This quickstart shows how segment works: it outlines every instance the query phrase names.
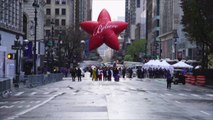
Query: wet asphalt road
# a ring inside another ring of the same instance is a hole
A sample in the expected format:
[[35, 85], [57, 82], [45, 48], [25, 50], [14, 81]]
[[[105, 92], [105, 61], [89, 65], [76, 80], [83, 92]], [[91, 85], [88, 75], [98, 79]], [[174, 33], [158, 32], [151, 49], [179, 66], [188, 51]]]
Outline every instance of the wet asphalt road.
[[139, 79], [135, 78], [131, 79], [121, 79], [120, 82], [98, 81], [91, 81], [87, 73], [82, 82], [72, 82], [70, 78], [66, 78], [62, 81], [31, 89], [27, 88], [19, 89], [13, 92], [11, 97], [3, 99], [0, 99], [0, 120], [77, 120], [81, 119], [100, 120], [98, 119], [107, 120], [115, 120], [119, 119], [134, 120], [185, 120], [213, 120], [213, 89], [190, 85], [173, 85], [171, 90], [166, 90], [166, 83], [164, 79]]

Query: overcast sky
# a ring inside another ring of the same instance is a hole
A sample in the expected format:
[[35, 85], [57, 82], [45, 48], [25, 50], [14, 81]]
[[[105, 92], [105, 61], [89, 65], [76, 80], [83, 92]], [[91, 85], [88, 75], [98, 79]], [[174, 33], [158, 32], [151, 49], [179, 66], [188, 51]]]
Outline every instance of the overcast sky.
[[111, 17], [112, 22], [113, 21], [115, 21], [119, 18], [117, 17], [124, 17], [125, 15], [125, 0], [93, 0], [92, 18], [93, 21], [97, 21], [98, 16], [102, 9], [105, 8], [109, 13]]

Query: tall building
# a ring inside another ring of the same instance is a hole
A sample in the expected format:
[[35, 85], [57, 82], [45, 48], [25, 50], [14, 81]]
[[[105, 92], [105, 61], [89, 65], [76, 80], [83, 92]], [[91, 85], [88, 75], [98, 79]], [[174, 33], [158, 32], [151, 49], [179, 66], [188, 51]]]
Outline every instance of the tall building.
[[12, 53], [15, 57], [15, 54], [16, 50], [13, 50], [11, 47], [17, 39], [22, 42], [24, 37], [23, 26], [23, 0], [0, 0], [0, 77], [7, 77], [11, 78], [15, 76], [15, 69], [16, 64], [14, 59], [6, 59], [6, 55], [9, 53]]
[[140, 40], [142, 37], [142, 30], [141, 32], [142, 24], [142, 18], [143, 4], [143, 0], [142, 1], [140, 0], [136, 0], [136, 19], [135, 28], [136, 26], [135, 31], [135, 40]]
[[198, 53], [198, 49], [196, 49], [196, 45], [193, 43], [188, 41], [183, 30], [183, 26], [181, 23], [183, 12], [180, 4], [181, 0], [161, 0], [161, 4], [160, 23], [161, 28], [160, 31], [160, 36], [162, 52], [162, 58], [179, 59], [199, 59]]
[[141, 2], [142, 6], [141, 19], [141, 29], [140, 32], [141, 30], [141, 35], [140, 35], [142, 39], [145, 39], [146, 37], [146, 0], [142, 0]]
[[63, 30], [72, 25], [73, 25], [74, 21], [74, 16], [73, 18], [74, 12], [74, 1], [72, 0], [46, 0], [46, 4], [44, 8], [45, 14], [45, 23], [44, 27], [45, 31], [45, 36], [48, 37], [48, 36], [53, 38], [51, 39], [58, 39], [59, 31], [59, 30]]
[[155, 58], [159, 57], [160, 53], [159, 36], [160, 26], [159, 22], [160, 24], [160, 4], [161, 4], [160, 0], [147, 0], [147, 6], [146, 4], [147, 8], [146, 6], [147, 14], [147, 25], [146, 29], [147, 27], [146, 33], [147, 31], [147, 48], [148, 48], [147, 50], [148, 54]]
[[128, 27], [125, 29], [124, 42], [123, 48], [126, 49], [127, 45], [128, 44], [135, 40], [135, 36], [136, 22], [136, 0], [125, 0], [125, 22], [129, 23], [128, 24]]

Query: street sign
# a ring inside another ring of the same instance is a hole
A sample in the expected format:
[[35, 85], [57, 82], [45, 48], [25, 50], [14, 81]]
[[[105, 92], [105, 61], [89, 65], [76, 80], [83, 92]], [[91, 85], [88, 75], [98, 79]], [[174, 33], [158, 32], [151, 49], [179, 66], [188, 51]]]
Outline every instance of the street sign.
[[10, 47], [14, 50], [18, 50], [22, 48], [19, 46], [12, 45], [12, 47]]

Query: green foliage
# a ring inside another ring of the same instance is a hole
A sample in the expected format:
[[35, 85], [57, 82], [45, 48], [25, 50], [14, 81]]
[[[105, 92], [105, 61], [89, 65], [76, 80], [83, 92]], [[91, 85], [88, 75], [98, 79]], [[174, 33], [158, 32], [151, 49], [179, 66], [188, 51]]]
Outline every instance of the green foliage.
[[125, 61], [133, 61], [133, 57], [132, 59], [131, 55], [125, 55], [124, 60]]
[[145, 41], [146, 43], [145, 39], [140, 39], [142, 40], [138, 40], [134, 42], [129, 46], [128, 45], [127, 51], [127, 53], [129, 56], [130, 54], [133, 59], [134, 57], [135, 56], [139, 56], [139, 53], [144, 53], [145, 49]]
[[183, 29], [187, 34], [187, 35], [190, 39], [191, 40], [195, 41], [198, 43], [203, 43], [207, 46], [209, 47], [210, 51], [213, 51], [213, 34], [212, 36], [213, 30], [213, 19], [212, 15], [213, 7], [213, 0], [180, 0], [182, 1], [181, 5], [182, 5], [184, 16], [183, 14], [182, 20], [183, 26], [184, 24], [184, 29]]

